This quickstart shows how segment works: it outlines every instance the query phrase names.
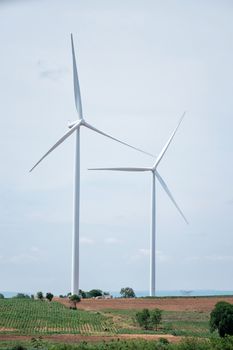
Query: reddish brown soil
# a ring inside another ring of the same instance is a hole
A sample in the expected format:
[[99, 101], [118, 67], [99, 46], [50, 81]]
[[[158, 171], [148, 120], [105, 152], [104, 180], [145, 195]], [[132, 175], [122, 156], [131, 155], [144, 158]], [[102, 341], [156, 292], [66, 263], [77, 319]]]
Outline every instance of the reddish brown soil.
[[[79, 303], [77, 305], [78, 309], [99, 311], [97, 310], [112, 309], [119, 309], [123, 310], [130, 309], [141, 309], [146, 308], [150, 309], [154, 308], [158, 308], [169, 311], [187, 311], [210, 312], [218, 301], [226, 301], [233, 304], [233, 297], [184, 297], [182, 298], [165, 298], [145, 299], [141, 298], [133, 299], [116, 299], [106, 300], [84, 299]], [[113, 336], [90, 336], [67, 334], [57, 334], [55, 335], [44, 336], [43, 339], [53, 342], [68, 343], [72, 343], [84, 341], [91, 342], [105, 341], [129, 339], [136, 339], [157, 340], [162, 337], [167, 339], [171, 342], [178, 342], [183, 338], [171, 335], [131, 334], [125, 334]], [[30, 340], [33, 336], [25, 336], [6, 334], [0, 334], [0, 341], [23, 341]], [[54, 298], [55, 301], [58, 301], [68, 307], [72, 306], [68, 298]]]
[[[96, 342], [116, 340], [120, 339], [121, 340], [131, 339], [131, 340], [135, 339], [154, 340], [158, 340], [161, 338], [166, 338], [170, 342], [178, 342], [182, 339], [180, 337], [169, 335], [165, 335], [137, 334], [125, 334], [114, 336], [86, 336], [82, 335], [64, 334], [55, 334], [57, 335], [42, 336], [43, 340], [46, 340], [51, 342], [68, 343], [73, 343], [86, 341], [87, 342]], [[0, 335], [0, 341], [30, 341], [33, 336], [25, 336], [5, 334], [6, 335]]]
[[[78, 309], [89, 310], [93, 310], [97, 311], [107, 309], [119, 309], [123, 310], [130, 309], [140, 309], [149, 308], [147, 309], [158, 308], [168, 311], [189, 311], [210, 312], [218, 301], [226, 301], [233, 304], [233, 297], [182, 297], [178, 298], [163, 298], [147, 299], [143, 298], [129, 299], [109, 299], [103, 300], [87, 299], [83, 299], [80, 303], [76, 304]], [[56, 300], [69, 307], [70, 303], [68, 299], [54, 298]]]

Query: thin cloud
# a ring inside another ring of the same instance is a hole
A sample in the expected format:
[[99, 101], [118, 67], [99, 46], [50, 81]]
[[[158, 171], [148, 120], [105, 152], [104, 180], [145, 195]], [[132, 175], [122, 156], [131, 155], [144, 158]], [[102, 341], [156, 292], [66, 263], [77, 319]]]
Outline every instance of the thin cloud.
[[63, 68], [48, 68], [46, 63], [43, 61], [38, 61], [39, 74], [42, 79], [47, 79], [55, 82], [56, 81], [57, 81], [65, 74], [67, 70]]

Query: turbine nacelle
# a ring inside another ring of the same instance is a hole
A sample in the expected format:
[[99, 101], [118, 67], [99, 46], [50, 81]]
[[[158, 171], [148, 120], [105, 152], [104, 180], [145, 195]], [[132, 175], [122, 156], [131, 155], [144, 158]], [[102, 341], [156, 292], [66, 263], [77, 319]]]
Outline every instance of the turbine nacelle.
[[79, 121], [77, 120], [72, 122], [68, 121], [68, 128], [70, 129]]

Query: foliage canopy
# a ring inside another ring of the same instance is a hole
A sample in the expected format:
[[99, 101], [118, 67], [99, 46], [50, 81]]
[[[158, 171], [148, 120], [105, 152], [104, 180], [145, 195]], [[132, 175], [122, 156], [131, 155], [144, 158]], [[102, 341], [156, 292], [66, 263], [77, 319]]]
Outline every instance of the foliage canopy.
[[136, 297], [135, 293], [133, 289], [129, 287], [124, 287], [126, 288], [121, 288], [120, 293], [121, 297], [124, 298], [134, 298]]
[[220, 337], [224, 337], [226, 335], [233, 335], [233, 305], [227, 302], [223, 301], [221, 301], [216, 304], [210, 315], [210, 328], [211, 332], [217, 330], [220, 336]]
[[155, 328], [157, 330], [160, 323], [162, 319], [162, 310], [158, 309], [156, 309], [149, 311], [148, 309], [144, 309], [141, 311], [136, 313], [136, 319], [139, 325], [146, 330], [153, 329]]

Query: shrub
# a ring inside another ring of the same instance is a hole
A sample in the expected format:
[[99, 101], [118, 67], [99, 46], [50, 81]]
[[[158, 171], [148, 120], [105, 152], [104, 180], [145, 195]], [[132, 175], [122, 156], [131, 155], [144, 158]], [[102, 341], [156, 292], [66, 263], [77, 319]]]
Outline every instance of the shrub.
[[158, 309], [156, 309], [149, 311], [148, 309], [144, 309], [141, 311], [136, 313], [136, 319], [140, 326], [141, 327], [147, 330], [151, 329], [152, 330], [155, 328], [157, 332], [158, 326], [159, 325], [162, 319], [162, 310]]
[[210, 318], [210, 329], [213, 333], [216, 329], [221, 337], [224, 337], [226, 335], [233, 335], [233, 305], [229, 303], [223, 301], [217, 303], [211, 313]]
[[136, 313], [136, 319], [140, 327], [141, 327], [147, 330], [148, 328], [149, 330], [149, 327], [150, 313], [148, 309], [144, 309], [141, 311]]
[[23, 346], [19, 344], [20, 345], [16, 345], [10, 350], [27, 350], [26, 347]]
[[158, 326], [161, 322], [162, 318], [162, 310], [161, 310], [157, 308], [153, 310], [151, 310], [150, 315], [150, 324], [151, 328], [156, 328], [156, 332], [158, 328]]

